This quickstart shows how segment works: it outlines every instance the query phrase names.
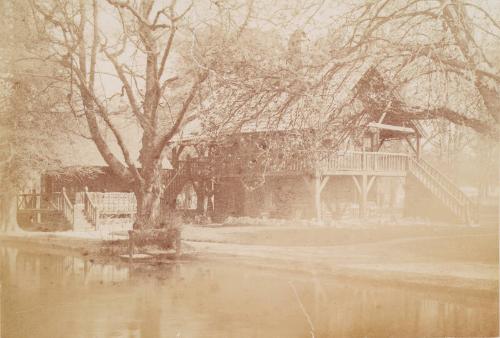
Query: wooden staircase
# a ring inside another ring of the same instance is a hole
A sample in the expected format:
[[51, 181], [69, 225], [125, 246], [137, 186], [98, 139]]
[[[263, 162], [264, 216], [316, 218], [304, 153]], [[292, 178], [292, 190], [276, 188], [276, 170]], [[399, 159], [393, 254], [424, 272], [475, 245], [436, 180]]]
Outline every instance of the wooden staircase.
[[82, 201], [78, 197], [73, 204], [66, 192], [66, 190], [63, 186], [62, 192], [56, 194], [55, 202], [55, 206], [57, 210], [61, 213], [64, 218], [70, 225], [73, 231], [89, 231], [96, 229], [87, 221], [83, 212], [83, 205]]
[[91, 231], [95, 230], [95, 226], [90, 223], [87, 219], [84, 213], [84, 204], [82, 203], [75, 203], [74, 206], [74, 214], [73, 231]]
[[475, 212], [475, 204], [459, 189], [457, 185], [452, 182], [449, 178], [433, 167], [429, 163], [422, 159], [417, 159], [413, 157], [408, 157], [408, 171], [448, 208], [459, 220], [470, 225], [478, 221]]

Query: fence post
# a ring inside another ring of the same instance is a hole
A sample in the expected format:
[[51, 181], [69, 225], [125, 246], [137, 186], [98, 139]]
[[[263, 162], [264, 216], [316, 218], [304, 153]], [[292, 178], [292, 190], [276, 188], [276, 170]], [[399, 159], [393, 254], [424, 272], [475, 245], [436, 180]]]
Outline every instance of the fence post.
[[129, 258], [130, 262], [132, 262], [134, 246], [134, 232], [133, 230], [129, 230], [128, 232], [129, 236], [129, 245], [128, 249], [129, 253]]
[[71, 219], [73, 231], [75, 230], [75, 206], [73, 206], [72, 215], [72, 221]]
[[41, 209], [41, 194], [39, 195], [37, 194], [35, 189], [33, 189], [35, 200], [35, 208], [38, 209], [36, 213], [37, 223], [41, 223], [41, 212], [39, 212], [39, 209]]
[[95, 214], [95, 230], [97, 231], [99, 227], [99, 212], [97, 206], [94, 206]]

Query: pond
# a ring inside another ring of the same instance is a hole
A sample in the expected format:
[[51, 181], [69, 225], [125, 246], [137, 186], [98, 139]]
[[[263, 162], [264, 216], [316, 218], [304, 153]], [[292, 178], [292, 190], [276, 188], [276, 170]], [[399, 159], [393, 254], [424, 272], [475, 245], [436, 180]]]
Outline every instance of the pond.
[[12, 247], [0, 247], [1, 286], [0, 293], [1, 338], [112, 337], [313, 337], [462, 336], [498, 336], [498, 301], [493, 297], [465, 294], [461, 292], [442, 292], [349, 281], [313, 273], [295, 273], [226, 261], [197, 261], [167, 264], [158, 267], [98, 264], [79, 257], [49, 254]]

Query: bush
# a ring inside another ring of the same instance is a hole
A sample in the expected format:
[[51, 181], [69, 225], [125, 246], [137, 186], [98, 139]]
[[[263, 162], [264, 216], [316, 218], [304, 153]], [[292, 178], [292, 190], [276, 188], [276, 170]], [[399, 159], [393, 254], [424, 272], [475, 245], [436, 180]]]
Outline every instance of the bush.
[[133, 231], [133, 241], [135, 247], [142, 247], [155, 245], [163, 249], [171, 249], [175, 248], [176, 242], [180, 234], [180, 227], [169, 227], [162, 229], [156, 229], [137, 231]]

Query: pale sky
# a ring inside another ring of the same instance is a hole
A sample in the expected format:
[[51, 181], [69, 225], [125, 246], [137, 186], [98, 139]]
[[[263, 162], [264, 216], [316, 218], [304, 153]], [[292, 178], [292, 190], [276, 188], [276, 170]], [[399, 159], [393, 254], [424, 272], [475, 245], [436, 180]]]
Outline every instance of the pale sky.
[[[272, 20], [274, 15], [282, 15], [275, 12], [276, 9], [292, 2], [284, 1], [266, 2], [256, 2], [256, 8], [265, 19], [256, 21], [250, 21], [248, 28], [271, 29], [278, 29], [285, 41], [297, 28], [302, 28], [311, 41], [325, 34], [335, 23], [340, 24], [335, 19], [350, 8], [353, 3], [361, 3], [365, 0], [329, 0], [321, 1], [298, 1], [299, 5], [295, 8], [290, 7], [283, 18], [275, 17], [285, 22], [279, 28], [265, 18]], [[98, 80], [98, 89], [108, 97], [116, 93], [121, 93], [122, 83], [114, 76], [108, 75], [115, 73], [112, 64], [100, 54], [97, 69], [99, 73]], [[215, 20], [217, 12], [214, 5], [206, 5], [207, 2], [197, 0], [188, 20], [193, 21], [196, 30], [203, 31], [206, 21]], [[140, 146], [139, 141], [142, 133], [128, 118], [115, 118], [113, 118], [124, 134], [133, 158], [137, 157]], [[100, 18], [101, 29], [109, 36], [116, 36], [121, 28], [115, 16], [101, 11]], [[123, 63], [132, 68], [144, 68], [145, 61], [142, 52], [139, 57], [134, 57], [132, 48], [128, 48], [120, 58]], [[500, 17], [500, 0], [475, 0], [471, 3], [479, 5], [487, 10], [495, 19]], [[85, 141], [82, 148], [86, 158], [90, 159], [95, 157], [96, 161], [91, 164], [105, 164], [97, 153], [94, 145]], [[168, 65], [166, 74], [164, 78], [176, 76], [175, 52], [174, 56]], [[231, 18], [237, 22], [243, 22], [246, 7], [242, 7], [240, 11]], [[111, 106], [127, 106], [126, 97], [118, 97]], [[476, 33], [479, 38], [489, 41], [492, 37], [485, 34], [480, 29], [476, 29]], [[303, 14], [298, 19], [286, 20], [287, 16], [293, 16], [294, 12]], [[187, 7], [188, 1], [178, 1], [179, 5], [178, 11], [182, 12], [182, 7]], [[112, 149], [121, 159], [121, 153], [116, 145], [112, 145]], [[473, 15], [479, 18], [484, 14], [477, 13]], [[498, 48], [498, 44], [492, 44], [490, 48]], [[179, 32], [185, 37], [189, 32]], [[111, 39], [107, 43], [112, 44]], [[93, 156], [94, 151], [97, 156]]]

